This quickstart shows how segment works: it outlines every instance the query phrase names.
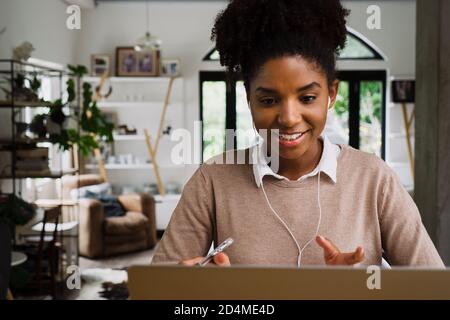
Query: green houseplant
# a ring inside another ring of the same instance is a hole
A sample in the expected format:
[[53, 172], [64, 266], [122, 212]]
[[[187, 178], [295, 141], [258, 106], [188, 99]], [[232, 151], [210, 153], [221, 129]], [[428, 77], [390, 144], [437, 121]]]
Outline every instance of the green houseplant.
[[[88, 156], [91, 152], [99, 147], [101, 141], [109, 142], [113, 142], [113, 124], [109, 123], [104, 115], [97, 106], [97, 102], [92, 99], [93, 93], [91, 85], [88, 83], [81, 84], [81, 79], [87, 72], [87, 67], [80, 65], [76, 66], [68, 65], [70, 78], [66, 81], [67, 89], [67, 101], [63, 102], [61, 98], [53, 102], [47, 113], [36, 115], [33, 120], [31, 130], [39, 136], [42, 136], [42, 128], [45, 127], [46, 132], [51, 142], [58, 145], [63, 150], [70, 150], [73, 146], [77, 145], [84, 156]], [[69, 105], [70, 114], [66, 115], [63, 110]], [[68, 120], [72, 120], [72, 125], [68, 125]]]

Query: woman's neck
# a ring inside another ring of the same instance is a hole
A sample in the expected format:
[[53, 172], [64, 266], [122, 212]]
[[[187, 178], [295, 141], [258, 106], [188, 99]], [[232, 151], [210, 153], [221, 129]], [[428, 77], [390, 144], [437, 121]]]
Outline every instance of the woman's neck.
[[317, 139], [315, 144], [308, 149], [304, 155], [297, 159], [288, 159], [280, 158], [278, 174], [283, 176], [291, 180], [298, 180], [302, 176], [314, 170], [319, 163], [322, 155], [323, 149], [323, 143], [322, 139]]

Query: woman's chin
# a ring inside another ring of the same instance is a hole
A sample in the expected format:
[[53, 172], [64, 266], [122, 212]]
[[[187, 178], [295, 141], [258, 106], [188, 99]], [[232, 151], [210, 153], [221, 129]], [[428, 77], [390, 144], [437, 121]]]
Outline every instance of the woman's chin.
[[302, 146], [300, 146], [297, 148], [285, 148], [281, 146], [280, 145], [279, 154], [280, 158], [282, 158], [288, 160], [292, 160], [301, 158], [306, 152], [307, 149]]

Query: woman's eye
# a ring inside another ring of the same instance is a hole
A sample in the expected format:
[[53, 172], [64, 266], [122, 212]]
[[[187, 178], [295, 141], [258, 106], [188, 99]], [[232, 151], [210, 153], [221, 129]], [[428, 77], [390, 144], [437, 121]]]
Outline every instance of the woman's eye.
[[303, 96], [301, 99], [302, 102], [305, 103], [309, 103], [313, 102], [316, 98], [316, 96], [315, 96], [309, 95], [311, 96]]
[[267, 106], [272, 105], [276, 103], [276, 100], [273, 98], [264, 98], [266, 99], [261, 99], [260, 101], [262, 104]]

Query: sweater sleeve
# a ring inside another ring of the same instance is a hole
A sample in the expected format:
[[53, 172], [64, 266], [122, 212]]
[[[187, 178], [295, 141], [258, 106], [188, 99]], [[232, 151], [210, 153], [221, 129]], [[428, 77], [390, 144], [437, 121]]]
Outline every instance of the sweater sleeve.
[[422, 222], [419, 211], [413, 200], [396, 175], [391, 169], [386, 166], [387, 176], [383, 184], [383, 189], [381, 197], [380, 218], [380, 223], [382, 244], [383, 248], [386, 252], [389, 262], [393, 265], [402, 265], [438, 268], [443, 268], [444, 265], [439, 255]]
[[185, 185], [181, 198], [171, 217], [169, 224], [163, 235], [161, 241], [159, 242], [151, 263], [176, 263], [182, 260], [193, 258], [199, 256], [205, 256], [208, 252], [212, 242], [214, 222], [213, 217], [214, 204], [211, 183], [207, 181], [200, 167], [193, 175]]

